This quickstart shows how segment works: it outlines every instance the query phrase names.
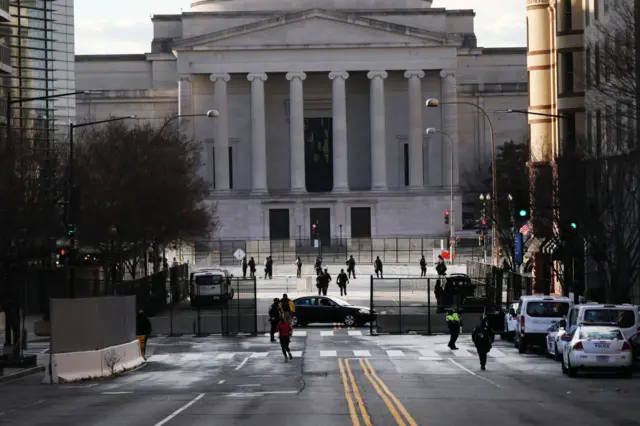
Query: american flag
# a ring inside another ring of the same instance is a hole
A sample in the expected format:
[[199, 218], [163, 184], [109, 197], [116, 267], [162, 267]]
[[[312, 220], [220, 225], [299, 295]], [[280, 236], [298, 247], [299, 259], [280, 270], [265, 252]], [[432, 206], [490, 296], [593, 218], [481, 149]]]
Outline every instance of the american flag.
[[528, 222], [521, 227], [519, 231], [522, 235], [526, 237], [530, 232], [531, 230]]

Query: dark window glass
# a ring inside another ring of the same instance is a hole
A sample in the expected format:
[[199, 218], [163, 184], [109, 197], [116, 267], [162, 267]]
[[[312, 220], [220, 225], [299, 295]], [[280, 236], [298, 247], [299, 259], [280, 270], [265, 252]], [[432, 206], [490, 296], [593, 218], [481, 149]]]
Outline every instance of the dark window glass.
[[404, 143], [403, 146], [404, 169], [404, 186], [409, 186], [409, 147], [408, 143]]
[[635, 322], [635, 315], [633, 310], [598, 309], [585, 310], [583, 323], [606, 323], [623, 328], [630, 328], [634, 326]]
[[526, 314], [531, 317], [538, 318], [561, 318], [568, 313], [569, 307], [569, 303], [565, 302], [541, 301], [539, 302], [528, 302], [526, 309]]

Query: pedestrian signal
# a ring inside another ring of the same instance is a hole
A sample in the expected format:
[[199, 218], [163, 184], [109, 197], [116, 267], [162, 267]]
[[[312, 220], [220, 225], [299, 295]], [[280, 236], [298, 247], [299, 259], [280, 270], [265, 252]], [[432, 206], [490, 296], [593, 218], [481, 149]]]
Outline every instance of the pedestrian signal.
[[449, 225], [449, 217], [450, 213], [447, 209], [445, 212], [445, 224]]

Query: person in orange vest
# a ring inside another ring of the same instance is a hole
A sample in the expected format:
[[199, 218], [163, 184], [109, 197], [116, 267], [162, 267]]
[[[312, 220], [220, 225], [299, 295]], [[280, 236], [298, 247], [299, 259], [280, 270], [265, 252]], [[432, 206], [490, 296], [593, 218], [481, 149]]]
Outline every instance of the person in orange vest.
[[295, 306], [293, 302], [288, 298], [287, 294], [283, 294], [283, 296], [280, 302], [280, 308], [282, 312], [282, 317], [288, 324], [292, 324], [292, 315], [295, 311]]

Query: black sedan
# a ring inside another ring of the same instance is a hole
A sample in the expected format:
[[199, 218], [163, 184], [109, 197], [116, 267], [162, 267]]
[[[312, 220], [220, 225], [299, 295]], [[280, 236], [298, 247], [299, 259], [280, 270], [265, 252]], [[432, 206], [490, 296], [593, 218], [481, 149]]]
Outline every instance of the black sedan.
[[311, 323], [343, 323], [347, 326], [362, 326], [367, 323], [375, 320], [376, 315], [375, 311], [371, 312], [370, 308], [352, 305], [345, 301], [336, 297], [326, 296], [307, 296], [294, 299], [295, 309], [293, 316], [293, 326], [305, 326]]

